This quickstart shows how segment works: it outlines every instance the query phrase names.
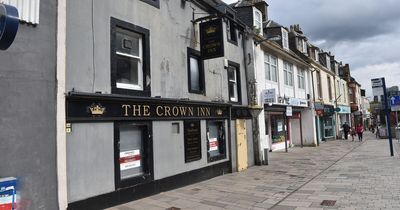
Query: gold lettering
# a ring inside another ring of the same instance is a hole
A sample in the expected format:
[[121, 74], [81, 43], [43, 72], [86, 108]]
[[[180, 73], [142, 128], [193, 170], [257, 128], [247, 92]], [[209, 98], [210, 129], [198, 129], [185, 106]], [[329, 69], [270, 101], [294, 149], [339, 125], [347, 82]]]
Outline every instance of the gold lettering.
[[206, 110], [206, 116], [211, 116], [210, 108], [205, 108]]
[[128, 108], [132, 108], [131, 107], [130, 105], [123, 104], [125, 105], [122, 105], [122, 107], [124, 110], [124, 116], [128, 116]]
[[156, 108], [156, 112], [157, 116], [163, 116], [163, 110], [164, 110], [162, 106], [157, 106]]
[[148, 105], [143, 105], [143, 115], [147, 117], [150, 116], [150, 106]]
[[194, 108], [193, 107], [189, 107], [188, 109], [189, 113], [189, 116], [193, 116], [194, 114]]
[[174, 106], [172, 109], [172, 113], [174, 117], [175, 115], [175, 117], [179, 115], [179, 111], [178, 107]]
[[133, 108], [132, 114], [133, 112], [133, 116], [141, 116], [141, 105], [133, 105], [132, 110]]
[[180, 113], [182, 116], [186, 116], [187, 107], [179, 107], [180, 111]]
[[171, 116], [171, 112], [170, 114], [171, 108], [167, 106], [164, 106], [165, 112], [164, 110], [164, 115], [167, 116]]
[[201, 107], [200, 110], [200, 116], [205, 116], [205, 108]]

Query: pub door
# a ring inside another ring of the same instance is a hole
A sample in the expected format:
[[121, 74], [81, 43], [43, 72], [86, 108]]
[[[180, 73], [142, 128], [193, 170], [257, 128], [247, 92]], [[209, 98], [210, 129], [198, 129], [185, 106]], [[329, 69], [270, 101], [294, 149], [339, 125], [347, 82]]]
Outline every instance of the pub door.
[[246, 127], [246, 121], [243, 119], [237, 119], [236, 122], [236, 130], [237, 150], [237, 165], [238, 171], [241, 171], [247, 169], [248, 165], [247, 150], [247, 146]]
[[152, 148], [151, 127], [151, 123], [119, 122], [115, 124], [115, 179], [117, 188], [121, 188], [135, 185], [151, 181], [153, 178], [153, 159]]

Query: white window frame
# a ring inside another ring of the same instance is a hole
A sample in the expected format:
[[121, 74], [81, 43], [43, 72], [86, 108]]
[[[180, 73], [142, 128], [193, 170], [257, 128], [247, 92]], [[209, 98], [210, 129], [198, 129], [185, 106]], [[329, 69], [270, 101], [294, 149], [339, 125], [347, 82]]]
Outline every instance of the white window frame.
[[[238, 70], [236, 66], [230, 65], [228, 67], [228, 87], [232, 82], [234, 86], [234, 96], [232, 97], [229, 92], [229, 86], [228, 88], [228, 92], [230, 101], [233, 102], [237, 102], [239, 101], [238, 90], [239, 92], [238, 87], [237, 74], [237, 70]], [[233, 71], [234, 73], [234, 79], [229, 78], [229, 71]]]
[[288, 86], [293, 86], [293, 64], [290, 63], [286, 61], [284, 61], [283, 69], [284, 71], [284, 84]]
[[[265, 78], [267, 80], [277, 82], [278, 80], [278, 58], [272, 55], [266, 53], [264, 56], [264, 60]], [[270, 67], [275, 67], [275, 78], [272, 77], [272, 68]], [[272, 59], [274, 59], [276, 60], [276, 64], [275, 65], [272, 61]]]
[[284, 49], [289, 50], [288, 35], [288, 31], [286, 29], [282, 28], [281, 27], [282, 33], [282, 45]]
[[[263, 28], [262, 23], [263, 25], [262, 15], [261, 11], [257, 10], [259, 9], [253, 8], [253, 16], [254, 16], [253, 20], [253, 24], [255, 29], [259, 29], [259, 34], [263, 35]], [[259, 16], [260, 20], [257, 20], [256, 16]]]
[[319, 62], [319, 52], [316, 48], [315, 51], [315, 61]]
[[300, 89], [305, 90], [305, 70], [300, 68], [298, 68], [297, 76], [298, 78], [298, 88]]
[[307, 43], [305, 39], [301, 39], [302, 41], [302, 52], [306, 54], [307, 54]]
[[[116, 82], [116, 87], [122, 89], [139, 90], [143, 90], [143, 42], [143, 36], [137, 33], [130, 31], [128, 32], [135, 34], [139, 39], [139, 46], [138, 44], [139, 51], [139, 55], [137, 56], [121, 52], [118, 52], [118, 50], [115, 52], [117, 56], [126, 57], [124, 58], [132, 59], [136, 60], [138, 63], [138, 73], [137, 71], [138, 84], [131, 84], [119, 82]], [[116, 32], [119, 33], [121, 32]], [[117, 71], [118, 73], [118, 68]]]

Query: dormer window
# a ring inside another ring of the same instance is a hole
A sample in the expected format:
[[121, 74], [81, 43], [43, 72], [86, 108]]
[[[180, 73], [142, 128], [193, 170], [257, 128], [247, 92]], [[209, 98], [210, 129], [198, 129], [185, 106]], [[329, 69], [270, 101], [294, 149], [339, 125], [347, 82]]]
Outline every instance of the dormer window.
[[282, 29], [282, 45], [284, 49], [289, 50], [288, 36], [288, 32], [283, 28]]
[[315, 57], [315, 61], [319, 62], [319, 53], [317, 49], [315, 49], [315, 55], [314, 53]]
[[301, 40], [302, 48], [302, 52], [305, 54], [307, 54], [307, 44], [306, 40], [302, 39]]
[[258, 9], [254, 8], [254, 26], [255, 30], [258, 30], [258, 33], [262, 35], [262, 15], [260, 11]]

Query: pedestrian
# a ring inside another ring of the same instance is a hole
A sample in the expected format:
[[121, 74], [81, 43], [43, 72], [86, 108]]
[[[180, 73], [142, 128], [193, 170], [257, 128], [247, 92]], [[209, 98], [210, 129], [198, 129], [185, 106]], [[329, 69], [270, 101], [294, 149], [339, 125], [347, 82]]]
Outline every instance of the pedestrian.
[[363, 126], [360, 122], [356, 128], [356, 130], [358, 137], [359, 141], [361, 142], [363, 138], [363, 134], [364, 130]]
[[350, 132], [351, 138], [352, 136], [352, 141], [354, 141], [354, 136], [356, 135], [356, 131], [355, 127], [352, 127]]
[[348, 139], [348, 135], [350, 130], [350, 127], [346, 121], [342, 126], [344, 134], [344, 138], [347, 140]]

